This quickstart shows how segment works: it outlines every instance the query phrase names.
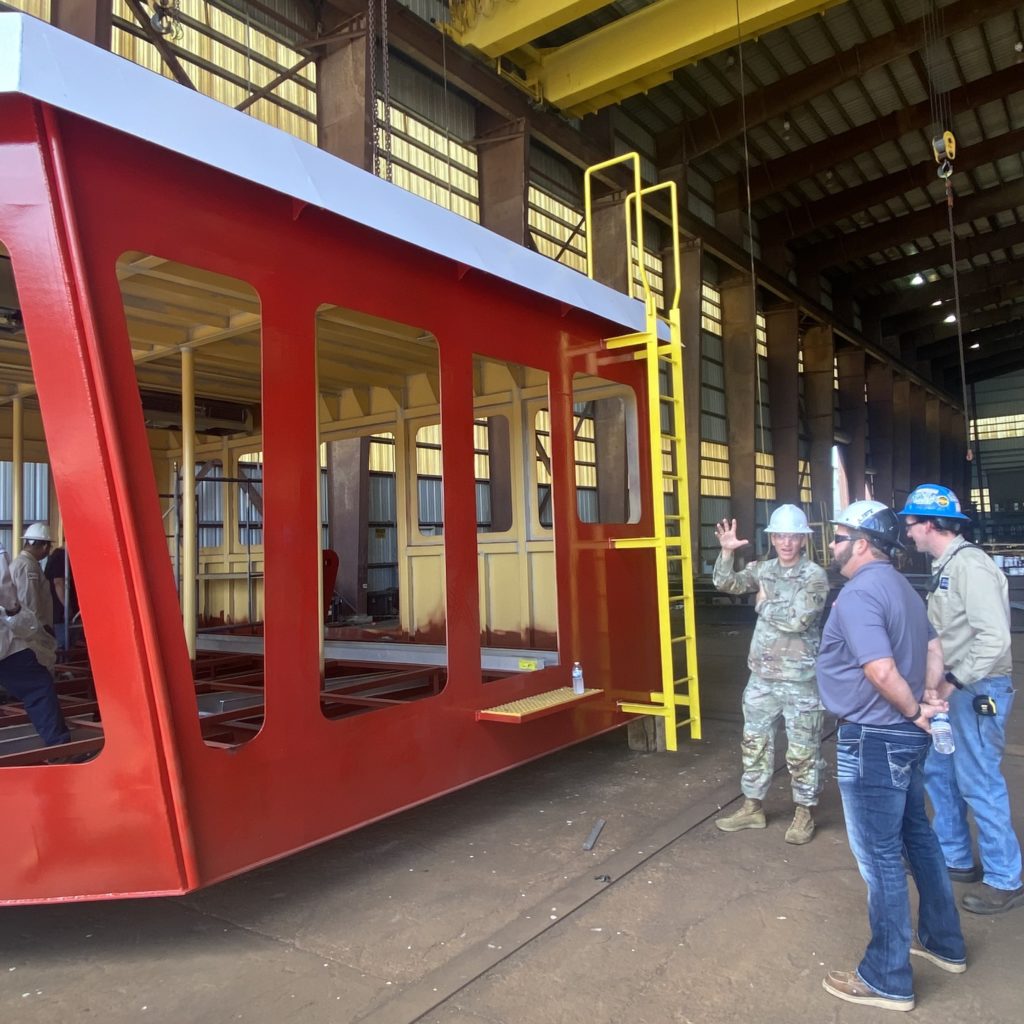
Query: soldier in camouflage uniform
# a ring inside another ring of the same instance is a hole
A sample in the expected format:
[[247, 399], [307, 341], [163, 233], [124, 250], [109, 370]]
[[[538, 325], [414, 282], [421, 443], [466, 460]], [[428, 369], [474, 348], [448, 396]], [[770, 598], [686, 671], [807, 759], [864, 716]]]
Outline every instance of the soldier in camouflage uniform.
[[734, 552], [750, 542], [736, 538], [736, 521], [722, 520], [715, 528], [722, 549], [714, 568], [713, 582], [717, 589], [732, 594], [756, 593], [757, 620], [747, 661], [751, 674], [743, 695], [742, 788], [745, 800], [739, 811], [716, 821], [717, 828], [728, 832], [767, 826], [762, 804], [774, 771], [774, 745], [777, 723], [783, 718], [788, 739], [787, 760], [796, 812], [784, 838], [795, 846], [811, 841], [815, 827], [810, 808], [816, 805], [822, 784], [821, 738], [824, 715], [814, 674], [821, 636], [821, 617], [828, 590], [827, 573], [803, 554], [807, 535], [811, 532], [804, 513], [794, 505], [782, 505], [775, 510], [766, 529], [778, 557], [751, 563], [738, 572], [733, 569]]

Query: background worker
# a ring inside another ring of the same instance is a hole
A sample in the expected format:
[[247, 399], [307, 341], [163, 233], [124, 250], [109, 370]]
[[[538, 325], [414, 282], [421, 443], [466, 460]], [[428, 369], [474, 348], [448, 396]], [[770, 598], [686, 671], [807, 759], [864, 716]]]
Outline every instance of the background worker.
[[10, 574], [0, 578], [0, 684], [14, 698], [21, 701], [32, 724], [47, 746], [68, 743], [71, 737], [60, 706], [51, 672], [55, 661], [55, 641], [30, 609], [20, 604]]
[[65, 550], [62, 546], [51, 550], [46, 560], [44, 575], [50, 586], [52, 604], [53, 626], [59, 650], [63, 651], [70, 647], [71, 627], [78, 609], [74, 589], [69, 583], [68, 563]]
[[[945, 702], [923, 703], [927, 683], [933, 689], [942, 677], [942, 652], [923, 605], [909, 583], [891, 564], [891, 554], [900, 547], [901, 522], [893, 510], [876, 501], [856, 501], [834, 519], [833, 560], [847, 582], [838, 595], [824, 627], [816, 674], [824, 705], [840, 719], [837, 736], [837, 775], [850, 847], [867, 887], [871, 939], [856, 971], [830, 971], [822, 982], [827, 992], [845, 1001], [894, 1010], [912, 1010], [915, 1002], [910, 954], [918, 955], [951, 974], [966, 970], [966, 951], [940, 844], [928, 821], [925, 807], [923, 765], [931, 747], [928, 719], [946, 708]], [[904, 850], [919, 893], [918, 936], [913, 940], [907, 880], [903, 865]]]
[[40, 522], [27, 527], [22, 535], [23, 546], [21, 551], [11, 564], [10, 569], [19, 604], [34, 614], [43, 627], [53, 631], [53, 608], [50, 587], [40, 563], [49, 553], [52, 546], [52, 539], [48, 527]]
[[1007, 786], [1001, 770], [1006, 726], [1013, 702], [1010, 618], [1007, 578], [986, 553], [959, 535], [967, 519], [954, 492], [940, 485], [922, 484], [911, 493], [901, 513], [908, 538], [933, 560], [927, 614], [942, 643], [947, 675], [939, 693], [947, 698], [956, 751], [951, 757], [933, 753], [925, 764], [925, 781], [934, 812], [933, 822], [952, 879], [970, 883], [978, 880], [967, 817], [968, 807], [975, 818], [984, 882], [962, 898], [963, 909], [980, 914], [996, 914], [1024, 905], [1021, 871], [1021, 849], [1012, 822]]
[[739, 811], [716, 821], [717, 828], [728, 832], [767, 827], [763, 805], [774, 771], [774, 743], [778, 721], [783, 718], [788, 739], [787, 758], [796, 812], [784, 838], [796, 846], [811, 841], [815, 827], [811, 810], [817, 803], [822, 784], [821, 740], [823, 713], [815, 679], [815, 664], [820, 642], [820, 620], [829, 588], [825, 571], [807, 558], [804, 550], [810, 529], [802, 509], [788, 504], [776, 507], [765, 530], [778, 557], [751, 563], [738, 572], [733, 569], [734, 552], [750, 542], [737, 538], [735, 520], [723, 520], [715, 526], [721, 549], [712, 578], [717, 589], [732, 594], [756, 593], [757, 620], [747, 661], [751, 674], [743, 695], [742, 790], [745, 800]]

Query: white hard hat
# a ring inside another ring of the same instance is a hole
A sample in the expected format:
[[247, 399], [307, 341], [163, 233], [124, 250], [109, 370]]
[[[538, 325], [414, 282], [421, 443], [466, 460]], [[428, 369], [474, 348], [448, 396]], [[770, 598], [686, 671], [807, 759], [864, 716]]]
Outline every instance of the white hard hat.
[[769, 534], [784, 533], [796, 533], [809, 534], [813, 532], [809, 526], [805, 513], [798, 507], [792, 504], [784, 504], [779, 506], [774, 510], [764, 531]]
[[38, 542], [52, 542], [52, 538], [48, 527], [42, 523], [34, 523], [26, 528], [21, 536], [23, 540]]

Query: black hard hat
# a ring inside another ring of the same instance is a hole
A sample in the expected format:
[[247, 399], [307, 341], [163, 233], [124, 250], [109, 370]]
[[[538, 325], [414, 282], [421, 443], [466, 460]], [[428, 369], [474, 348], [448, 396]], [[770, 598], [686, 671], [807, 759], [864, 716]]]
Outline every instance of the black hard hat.
[[841, 512], [839, 516], [831, 521], [835, 525], [844, 525], [851, 529], [865, 533], [874, 540], [879, 542], [879, 546], [890, 551], [904, 548], [901, 521], [894, 510], [880, 502], [871, 500], [862, 500], [854, 502]]

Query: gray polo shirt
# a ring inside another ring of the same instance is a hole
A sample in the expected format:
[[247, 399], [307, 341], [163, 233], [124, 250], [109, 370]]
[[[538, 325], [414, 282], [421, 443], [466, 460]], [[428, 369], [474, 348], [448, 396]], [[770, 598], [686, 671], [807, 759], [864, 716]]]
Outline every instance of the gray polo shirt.
[[901, 713], [886, 700], [865, 676], [862, 667], [871, 661], [891, 657], [918, 701], [923, 694], [926, 670], [927, 644], [936, 634], [929, 624], [925, 604], [902, 575], [887, 562], [873, 561], [863, 566], [841, 590], [833, 605], [823, 631], [821, 649], [817, 664], [817, 681], [824, 706], [839, 717], [864, 725], [897, 725], [905, 721]]

